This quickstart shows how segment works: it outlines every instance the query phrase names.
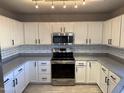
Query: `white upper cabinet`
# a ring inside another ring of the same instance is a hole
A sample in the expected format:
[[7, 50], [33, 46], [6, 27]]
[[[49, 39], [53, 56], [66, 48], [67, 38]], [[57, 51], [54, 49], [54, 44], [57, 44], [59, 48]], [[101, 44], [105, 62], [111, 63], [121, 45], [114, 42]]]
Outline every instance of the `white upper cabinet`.
[[104, 22], [103, 29], [103, 44], [110, 45], [111, 45], [112, 33], [112, 20], [108, 20]]
[[74, 23], [70, 22], [67, 22], [63, 23], [63, 30], [66, 32], [73, 32], [74, 28]]
[[46, 22], [42, 23], [39, 23], [39, 36], [38, 43], [41, 44], [51, 44], [51, 33], [52, 35], [51, 24], [49, 23], [44, 23]]
[[0, 33], [1, 47], [3, 49], [8, 48], [19, 45], [23, 44], [23, 27], [22, 23], [12, 19], [2, 16], [0, 16], [0, 27], [1, 29]]
[[85, 22], [78, 22], [74, 23], [74, 30], [75, 40], [75, 44], [86, 44], [88, 42], [87, 39], [87, 38], [88, 24]]
[[24, 30], [25, 38], [24, 36], [25, 40], [25, 44], [38, 44], [38, 23], [32, 22], [28, 22], [24, 23]]
[[52, 32], [73, 32], [73, 23], [71, 22], [54, 22], [56, 23], [52, 23]]
[[9, 18], [3, 17], [5, 16], [0, 16], [0, 30], [1, 28], [0, 32], [0, 36], [1, 46], [2, 50], [3, 48], [7, 48], [11, 47], [11, 41], [10, 37], [11, 39], [10, 34], [10, 25]]
[[90, 44], [102, 44], [102, 36], [103, 26], [103, 22], [88, 22], [88, 37], [89, 41], [88, 39], [89, 43]]
[[113, 18], [112, 21], [112, 45], [118, 47], [119, 47], [120, 41], [120, 37], [121, 25], [121, 21], [122, 17], [120, 15], [119, 17]]
[[122, 17], [122, 21], [121, 32], [120, 45], [121, 48], [124, 48], [124, 14]]

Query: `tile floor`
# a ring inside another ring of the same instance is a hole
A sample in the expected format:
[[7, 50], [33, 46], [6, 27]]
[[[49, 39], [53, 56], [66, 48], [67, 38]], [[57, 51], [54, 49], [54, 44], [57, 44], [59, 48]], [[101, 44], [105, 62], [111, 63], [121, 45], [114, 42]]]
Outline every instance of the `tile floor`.
[[45, 85], [29, 85], [25, 91], [23, 92], [26, 93], [103, 93], [101, 91], [97, 85], [83, 85], [69, 86], [59, 86]]

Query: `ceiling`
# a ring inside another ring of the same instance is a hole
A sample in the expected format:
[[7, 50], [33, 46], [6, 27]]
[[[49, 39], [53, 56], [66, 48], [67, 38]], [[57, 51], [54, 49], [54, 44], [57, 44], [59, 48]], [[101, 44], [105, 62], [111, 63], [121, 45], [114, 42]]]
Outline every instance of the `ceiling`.
[[74, 4], [75, 1], [67, 3], [66, 1], [67, 8], [65, 9], [62, 8], [63, 4], [62, 2], [54, 2], [55, 8], [56, 9], [51, 9], [51, 2], [42, 2], [38, 3], [39, 7], [37, 10], [35, 7], [35, 3], [30, 0], [0, 0], [0, 7], [1, 7], [15, 13], [22, 14], [40, 14], [45, 13], [43, 14], [50, 13], [106, 13], [111, 12], [123, 6], [124, 4], [124, 0], [105, 0], [99, 1], [97, 0], [93, 1], [95, 0], [90, 1], [92, 0], [86, 0], [86, 5], [83, 5], [82, 2], [77, 2], [78, 6], [77, 10], [76, 8], [75, 10], [74, 7], [75, 2]]

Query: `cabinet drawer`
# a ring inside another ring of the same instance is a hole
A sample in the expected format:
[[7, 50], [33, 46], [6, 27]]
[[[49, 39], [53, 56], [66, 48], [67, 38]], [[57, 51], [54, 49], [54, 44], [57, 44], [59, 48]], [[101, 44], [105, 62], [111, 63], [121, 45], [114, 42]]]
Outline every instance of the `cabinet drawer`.
[[45, 73], [50, 73], [51, 72], [50, 67], [51, 66], [39, 66], [39, 73], [42, 73], [40, 74]]
[[38, 65], [41, 66], [50, 65], [50, 61], [38, 61]]
[[117, 75], [110, 71], [109, 72], [109, 79], [110, 79], [116, 83], [117, 84], [120, 80], [120, 79]]
[[109, 71], [106, 67], [102, 66], [101, 65], [101, 69], [107, 76], [109, 72]]
[[76, 61], [76, 66], [86, 66], [86, 61]]
[[16, 76], [23, 71], [24, 71], [24, 65], [21, 66], [16, 69], [15, 68], [14, 75], [15, 76]]
[[45, 83], [50, 82], [51, 82], [51, 76], [46, 74], [41, 74], [43, 75], [39, 75], [39, 81], [44, 83], [47, 82]]
[[4, 84], [8, 83], [9, 81], [13, 79], [13, 73], [10, 73], [4, 77]]

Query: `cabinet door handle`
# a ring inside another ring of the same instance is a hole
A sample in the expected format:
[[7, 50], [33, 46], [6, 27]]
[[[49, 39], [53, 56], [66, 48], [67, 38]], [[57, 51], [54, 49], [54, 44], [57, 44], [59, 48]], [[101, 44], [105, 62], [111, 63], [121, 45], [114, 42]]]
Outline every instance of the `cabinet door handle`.
[[114, 80], [115, 80], [117, 79], [112, 76], [109, 76]]
[[107, 85], [109, 85], [109, 79], [107, 79]]
[[4, 82], [5, 83], [9, 81], [11, 79], [7, 78]]
[[91, 44], [91, 39], [89, 39], [89, 44]]
[[86, 44], [88, 44], [88, 39], [86, 39]]
[[13, 87], [15, 87], [15, 80], [13, 80]]
[[65, 32], [65, 26], [64, 28], [64, 34]]
[[16, 77], [15, 82], [16, 86], [18, 83], [18, 79]]
[[107, 72], [106, 71], [103, 67], [102, 70], [103, 72]]
[[12, 40], [12, 44], [14, 47], [14, 40]]
[[23, 69], [22, 68], [17, 71], [19, 72], [23, 70]]
[[35, 39], [35, 44], [37, 44], [37, 39]]
[[40, 39], [38, 39], [38, 43], [40, 44]]
[[91, 62], [89, 62], [89, 66], [91, 69]]
[[34, 64], [35, 68], [36, 66], [36, 61]]
[[107, 83], [107, 77], [105, 77], [105, 83]]
[[61, 33], [62, 31], [62, 26], [60, 29]]
[[112, 39], [110, 39], [110, 45], [112, 45]]
[[110, 39], [108, 39], [108, 44], [110, 44]]

